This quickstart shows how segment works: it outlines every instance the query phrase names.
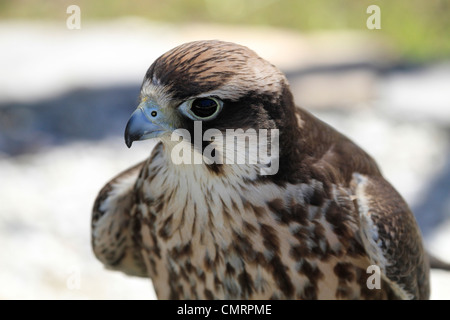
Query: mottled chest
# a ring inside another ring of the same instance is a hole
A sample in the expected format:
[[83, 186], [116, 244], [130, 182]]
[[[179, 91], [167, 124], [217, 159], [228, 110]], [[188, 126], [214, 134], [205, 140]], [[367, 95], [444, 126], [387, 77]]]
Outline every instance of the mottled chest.
[[231, 185], [224, 181], [198, 181], [196, 188], [192, 188], [191, 181], [179, 179], [177, 186], [163, 190], [169, 183], [141, 183], [142, 190], [135, 215], [139, 216], [138, 239], [142, 246], [142, 253], [159, 298], [182, 299], [269, 299], [357, 298], [361, 295], [367, 275], [364, 271], [370, 263], [358, 239], [358, 219], [349, 191], [335, 186], [324, 188], [323, 184], [313, 180], [307, 184], [277, 186], [270, 183]]

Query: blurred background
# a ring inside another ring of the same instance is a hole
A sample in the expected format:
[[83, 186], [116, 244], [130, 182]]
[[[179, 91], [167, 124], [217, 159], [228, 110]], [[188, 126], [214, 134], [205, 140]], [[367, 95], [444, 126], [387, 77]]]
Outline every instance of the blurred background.
[[[0, 299], [154, 299], [155, 295], [149, 281], [129, 277], [107, 270], [94, 258], [90, 245], [90, 214], [97, 192], [114, 175], [148, 156], [152, 141], [137, 143], [129, 151], [123, 140], [124, 127], [137, 102], [141, 82], [147, 69], [156, 58], [171, 48], [187, 41], [203, 39], [220, 39], [246, 45], [287, 73], [297, 103], [352, 138], [377, 160], [385, 176], [403, 195], [413, 210], [422, 230], [427, 249], [443, 260], [450, 261], [450, 35], [450, 2], [446, 0], [363, 0], [218, 0], [86, 1], [0, 0], [0, 247]], [[450, 272], [432, 270], [432, 299], [450, 299]], [[78, 20], [68, 8], [75, 4], [80, 10]], [[374, 4], [379, 9], [367, 10]]]

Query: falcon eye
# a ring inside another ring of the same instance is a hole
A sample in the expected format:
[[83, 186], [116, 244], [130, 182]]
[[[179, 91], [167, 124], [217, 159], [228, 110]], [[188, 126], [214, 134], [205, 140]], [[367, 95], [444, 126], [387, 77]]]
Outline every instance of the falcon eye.
[[223, 102], [219, 98], [213, 97], [199, 97], [195, 98], [189, 99], [183, 102], [178, 108], [181, 113], [192, 120], [206, 121], [214, 119], [220, 112], [223, 107]]
[[202, 119], [209, 119], [216, 115], [221, 108], [221, 104], [218, 99], [217, 99], [211, 97], [207, 98], [199, 98], [193, 99], [191, 103], [190, 104], [190, 113], [196, 117]]

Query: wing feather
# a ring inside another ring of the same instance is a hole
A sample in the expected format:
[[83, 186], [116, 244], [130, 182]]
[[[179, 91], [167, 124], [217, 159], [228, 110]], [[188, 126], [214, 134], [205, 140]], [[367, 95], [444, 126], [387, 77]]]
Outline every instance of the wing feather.
[[94, 204], [92, 216], [92, 238], [91, 238], [93, 250], [97, 258], [109, 269], [122, 271], [129, 275], [137, 276], [148, 277], [147, 271], [140, 252], [135, 245], [133, 239], [133, 219], [130, 218], [135, 206], [134, 186], [141, 170], [144, 165], [145, 161], [121, 173], [105, 185], [99, 193]]
[[429, 299], [429, 267], [422, 241], [421, 234], [413, 214], [403, 199], [391, 185], [380, 176], [366, 176], [358, 174], [354, 174], [355, 191], [361, 223], [361, 235], [363, 244], [373, 263], [379, 266], [382, 272], [393, 285], [399, 296], [416, 299]]

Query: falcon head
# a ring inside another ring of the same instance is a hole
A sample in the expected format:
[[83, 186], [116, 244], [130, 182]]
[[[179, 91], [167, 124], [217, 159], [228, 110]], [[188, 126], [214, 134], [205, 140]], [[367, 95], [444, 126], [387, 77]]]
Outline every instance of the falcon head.
[[260, 57], [256, 53], [244, 46], [232, 43], [213, 40], [215, 41], [195, 41], [178, 46], [158, 58], [150, 67], [145, 75], [141, 89], [139, 105], [130, 118], [125, 131], [125, 141], [129, 148], [134, 141], [159, 137], [164, 144], [170, 141], [167, 137], [176, 129], [184, 129], [194, 135], [194, 121], [201, 121], [203, 132], [213, 128], [225, 133], [227, 129], [279, 129], [280, 150], [285, 143], [283, 137], [287, 137], [296, 127], [295, 107], [286, 77], [276, 67]]

